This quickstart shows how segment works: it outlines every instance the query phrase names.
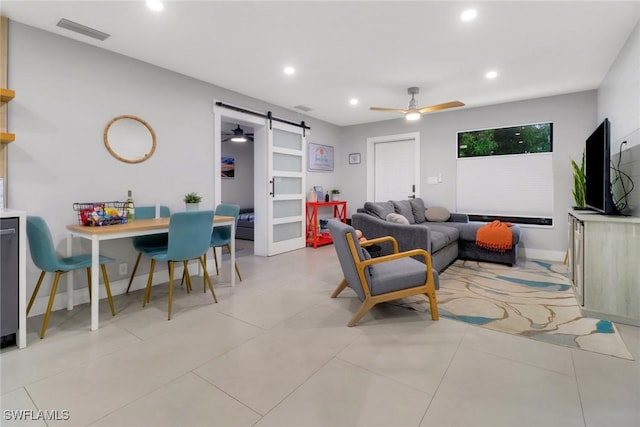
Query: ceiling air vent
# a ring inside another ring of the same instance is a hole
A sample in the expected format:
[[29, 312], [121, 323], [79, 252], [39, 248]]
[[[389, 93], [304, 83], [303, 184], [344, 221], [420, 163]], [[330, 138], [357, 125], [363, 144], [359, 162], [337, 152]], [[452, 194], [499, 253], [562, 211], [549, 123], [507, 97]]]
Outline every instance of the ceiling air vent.
[[66, 19], [62, 18], [57, 24], [57, 26], [89, 37], [103, 41], [111, 35], [100, 31]]
[[293, 108], [304, 112], [308, 112], [313, 110], [313, 109], [307, 106], [303, 105], [296, 105], [298, 106], [294, 106]]

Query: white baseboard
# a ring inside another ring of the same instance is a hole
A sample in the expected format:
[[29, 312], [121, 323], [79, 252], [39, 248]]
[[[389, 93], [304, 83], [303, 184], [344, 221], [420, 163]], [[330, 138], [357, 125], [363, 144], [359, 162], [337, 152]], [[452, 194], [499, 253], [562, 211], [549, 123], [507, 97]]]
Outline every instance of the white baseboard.
[[[29, 313], [29, 317], [37, 316], [46, 312], [46, 308], [49, 300], [49, 294], [45, 295], [43, 292], [50, 289], [54, 274], [49, 272], [43, 282], [39, 296], [36, 299], [32, 308]], [[73, 289], [73, 295], [74, 306], [87, 303], [89, 302], [89, 295], [87, 287]], [[110, 288], [113, 296], [124, 294], [130, 278], [125, 278], [114, 281], [110, 281]], [[67, 307], [67, 291], [57, 293], [53, 304], [52, 311], [64, 309]], [[153, 286], [168, 282], [168, 269], [156, 270], [153, 277]], [[148, 275], [144, 274], [135, 277], [130, 290], [132, 291], [145, 288], [147, 283]], [[174, 280], [179, 280], [182, 276], [184, 269], [181, 263], [176, 263], [174, 276]], [[106, 291], [103, 283], [100, 283], [99, 288], [100, 299], [106, 299]], [[66, 289], [66, 276], [62, 275], [57, 289]], [[207, 269], [211, 270], [209, 265], [213, 266], [214, 273], [209, 274], [215, 274], [215, 265], [212, 257], [210, 265], [207, 259]], [[196, 261], [192, 261], [189, 266], [193, 276], [195, 269]], [[202, 276], [202, 270], [198, 262], [196, 275]], [[30, 294], [26, 296], [30, 299]], [[79, 286], [76, 280], [76, 286]]]
[[561, 262], [564, 261], [566, 251], [557, 251], [537, 249], [521, 249], [519, 254], [525, 258], [523, 259], [530, 259], [545, 260]]

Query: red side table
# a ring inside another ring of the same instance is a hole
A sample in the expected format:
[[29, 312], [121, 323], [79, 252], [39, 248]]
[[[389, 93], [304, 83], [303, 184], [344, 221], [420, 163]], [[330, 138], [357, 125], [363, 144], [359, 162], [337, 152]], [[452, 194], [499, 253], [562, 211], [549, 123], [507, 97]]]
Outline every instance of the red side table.
[[329, 202], [306, 202], [306, 213], [307, 235], [306, 243], [312, 245], [314, 249], [316, 247], [332, 243], [332, 239], [330, 233], [327, 231], [320, 232], [318, 225], [318, 208], [327, 207], [333, 207], [333, 217], [339, 219], [346, 224], [347, 220], [346, 214], [347, 210], [347, 201], [331, 201]]

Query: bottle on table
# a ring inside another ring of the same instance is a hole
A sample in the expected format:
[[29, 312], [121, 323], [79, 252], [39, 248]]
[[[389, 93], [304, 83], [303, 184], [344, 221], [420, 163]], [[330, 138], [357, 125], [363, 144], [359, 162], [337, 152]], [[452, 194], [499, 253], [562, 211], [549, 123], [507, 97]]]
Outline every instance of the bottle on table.
[[128, 195], [126, 203], [126, 210], [127, 222], [132, 221], [135, 219], [135, 206], [134, 201], [132, 195], [132, 191], [128, 189]]

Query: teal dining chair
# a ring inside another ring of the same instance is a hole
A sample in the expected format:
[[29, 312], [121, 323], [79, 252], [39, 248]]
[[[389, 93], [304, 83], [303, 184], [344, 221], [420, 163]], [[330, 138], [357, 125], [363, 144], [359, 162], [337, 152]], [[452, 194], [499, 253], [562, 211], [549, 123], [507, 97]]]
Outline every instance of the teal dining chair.
[[195, 211], [175, 213], [170, 216], [168, 236], [168, 244], [165, 248], [143, 254], [150, 258], [151, 262], [147, 285], [143, 299], [143, 308], [150, 300], [154, 268], [157, 261], [168, 263], [169, 275], [168, 320], [171, 320], [174, 274], [174, 262], [182, 262], [185, 268], [186, 286], [187, 292], [191, 290], [190, 278], [188, 272], [188, 260], [198, 259], [203, 269], [203, 285], [208, 285], [214, 300], [217, 304], [217, 298], [210, 278], [206, 268], [206, 254], [209, 248], [211, 232], [213, 226], [214, 211]]
[[[32, 260], [37, 267], [42, 270], [27, 307], [27, 316], [31, 309], [46, 273], [51, 272], [55, 273], [52, 285], [48, 304], [42, 326], [40, 338], [44, 338], [49, 320], [59, 281], [62, 274], [77, 269], [85, 268], [87, 272], [89, 295], [91, 299], [91, 254], [82, 254], [69, 257], [60, 257], [56, 254], [50, 230], [42, 217], [34, 216], [27, 216], [27, 236]], [[113, 262], [111, 258], [100, 256], [99, 260], [105, 285], [106, 292], [112, 315], [115, 315], [115, 311], [105, 264]]]
[[[219, 275], [219, 270], [216, 249], [218, 247], [226, 247], [230, 254], [231, 252], [231, 226], [215, 226], [211, 234], [211, 240], [210, 245], [213, 249], [214, 258], [216, 269], [216, 275]], [[235, 218], [234, 225], [237, 228], [240, 206], [233, 204], [219, 204], [215, 210], [215, 215], [228, 216], [232, 216]], [[237, 274], [240, 281], [243, 281], [236, 260], [235, 267], [234, 265]]]
[[[128, 284], [126, 291], [127, 294], [129, 292], [143, 253], [153, 252], [166, 247], [168, 239], [168, 233], [159, 233], [161, 234], [156, 234], [133, 237], [132, 242], [134, 248], [138, 253]], [[136, 219], [146, 219], [155, 218], [155, 206], [143, 206], [141, 207], [136, 207]], [[170, 217], [170, 209], [166, 206], [160, 206], [160, 217]]]

